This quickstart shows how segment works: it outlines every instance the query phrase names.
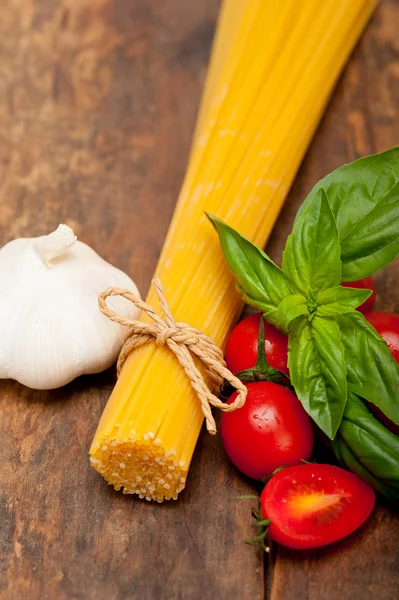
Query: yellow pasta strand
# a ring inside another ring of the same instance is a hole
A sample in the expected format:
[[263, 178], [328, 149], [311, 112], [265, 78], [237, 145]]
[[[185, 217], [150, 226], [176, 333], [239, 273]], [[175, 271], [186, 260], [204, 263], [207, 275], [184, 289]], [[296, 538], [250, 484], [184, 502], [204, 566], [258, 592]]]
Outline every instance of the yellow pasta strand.
[[[224, 0], [214, 45], [211, 64], [201, 106], [187, 173], [156, 271], [164, 286], [167, 300], [176, 319], [202, 330], [222, 346], [243, 306], [232, 277], [225, 264], [215, 233], [204, 215], [206, 211], [217, 215], [260, 246], [266, 243], [285, 198], [338, 76], [377, 2], [372, 0]], [[200, 405], [183, 370], [169, 350], [151, 343], [134, 351], [125, 364], [100, 421], [90, 451], [92, 464], [114, 488], [151, 500], [175, 499], [184, 486], [193, 452], [203, 421]], [[151, 289], [146, 302], [159, 309], [155, 293]]]
[[220, 80], [223, 67], [229, 58], [232, 45], [236, 37], [238, 28], [241, 22], [246, 4], [245, 0], [232, 0], [228, 2], [224, 2], [221, 8], [213, 45], [212, 58], [208, 71], [196, 125], [192, 148], [195, 148], [197, 134], [201, 131], [202, 127], [218, 82]]

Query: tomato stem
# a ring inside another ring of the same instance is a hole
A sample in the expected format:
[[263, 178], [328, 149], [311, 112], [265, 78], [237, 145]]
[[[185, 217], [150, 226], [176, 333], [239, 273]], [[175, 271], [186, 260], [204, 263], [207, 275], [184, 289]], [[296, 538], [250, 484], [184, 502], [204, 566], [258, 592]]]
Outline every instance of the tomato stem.
[[264, 519], [258, 522], [256, 526], [260, 528], [261, 531], [259, 535], [254, 538], [246, 540], [245, 539], [245, 543], [257, 547], [258, 550], [262, 550], [269, 553], [269, 546], [265, 545], [265, 540], [268, 534], [268, 527], [271, 523], [271, 519]]
[[270, 551], [270, 547], [264, 543], [268, 535], [268, 528], [272, 521], [268, 518], [264, 518], [261, 509], [260, 500], [258, 496], [250, 495], [247, 496], [241, 496], [240, 499], [252, 499], [256, 498], [258, 501], [258, 506], [252, 508], [252, 515], [256, 522], [255, 527], [259, 528], [258, 529], [258, 535], [253, 538], [245, 540], [245, 543], [249, 545], [255, 546], [258, 550], [262, 550], [267, 553]]
[[257, 351], [257, 360], [254, 367], [239, 372], [234, 375], [242, 381], [250, 382], [267, 381], [281, 384], [287, 387], [291, 388], [290, 381], [288, 377], [282, 372], [270, 366], [267, 360], [265, 350], [264, 321], [261, 315], [258, 338]]
[[269, 518], [258, 521], [258, 526], [266, 527], [270, 525], [271, 523], [271, 519], [267, 519]]
[[250, 499], [254, 499], [259, 500], [259, 496], [257, 495], [244, 495], [240, 496], [237, 496], [236, 499], [245, 499], [243, 500]]

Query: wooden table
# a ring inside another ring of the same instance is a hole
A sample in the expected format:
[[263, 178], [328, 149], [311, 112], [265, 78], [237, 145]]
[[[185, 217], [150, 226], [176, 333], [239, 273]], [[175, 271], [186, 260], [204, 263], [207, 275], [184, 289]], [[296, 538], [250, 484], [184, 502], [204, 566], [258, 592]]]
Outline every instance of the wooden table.
[[[399, 581], [399, 525], [392, 511], [381, 501], [368, 523], [358, 533], [330, 548], [301, 554], [274, 547], [266, 559], [242, 543], [252, 533], [249, 504], [235, 496], [253, 491], [251, 483], [238, 475], [224, 455], [220, 438], [201, 433], [186, 489], [178, 501], [155, 506], [113, 491], [89, 465], [88, 449], [98, 421], [114, 383], [114, 369], [99, 376], [82, 378], [62, 389], [48, 393], [32, 391], [12, 381], [1, 382], [0, 600], [155, 600], [160, 599], [221, 600], [270, 598], [274, 600], [391, 600], [397, 596]], [[78, 236], [111, 262], [130, 274], [146, 293], [181, 184], [207, 64], [219, 1], [213, 0], [0, 0], [0, 242], [48, 233], [62, 221], [75, 227]], [[399, 0], [383, 0], [343, 75], [281, 215], [267, 251], [278, 260], [297, 209], [315, 182], [340, 164], [399, 144]], [[399, 312], [398, 261], [376, 276], [379, 308]]]

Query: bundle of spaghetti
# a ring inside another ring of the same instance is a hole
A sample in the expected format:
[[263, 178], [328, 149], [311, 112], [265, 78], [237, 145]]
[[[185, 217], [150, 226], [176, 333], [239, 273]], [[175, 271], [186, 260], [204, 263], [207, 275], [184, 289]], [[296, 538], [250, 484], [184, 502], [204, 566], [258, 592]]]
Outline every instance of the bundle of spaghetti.
[[[375, 0], [243, 0], [225, 0], [222, 8], [186, 176], [156, 271], [163, 284], [167, 300], [176, 319], [203, 331], [222, 347], [232, 326], [240, 314], [242, 303], [219, 247], [217, 236], [205, 215], [205, 211], [215, 214], [261, 247], [266, 243], [299, 165], [319, 121], [337, 78], [376, 4]], [[127, 359], [98, 426], [90, 451], [92, 464], [114, 488], [151, 500], [175, 499], [184, 486], [195, 446], [203, 421], [200, 405], [188, 379], [172, 352], [166, 348], [150, 343], [135, 350]], [[146, 302], [159, 309], [156, 294], [151, 289]]]

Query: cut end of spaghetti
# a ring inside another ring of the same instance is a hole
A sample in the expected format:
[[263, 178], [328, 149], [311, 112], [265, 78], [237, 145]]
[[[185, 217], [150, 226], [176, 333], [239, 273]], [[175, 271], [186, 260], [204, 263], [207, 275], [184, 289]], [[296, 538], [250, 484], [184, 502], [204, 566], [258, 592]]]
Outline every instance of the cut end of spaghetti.
[[122, 489], [124, 494], [137, 494], [141, 499], [152, 500], [159, 502], [166, 500], [177, 499], [179, 493], [184, 489], [187, 475], [188, 465], [177, 459], [175, 450], [166, 450], [162, 445], [162, 440], [156, 437], [152, 432], [147, 432], [139, 440], [133, 433], [130, 438], [118, 439], [108, 437], [97, 441], [92, 447], [90, 461], [93, 466], [117, 492]]

